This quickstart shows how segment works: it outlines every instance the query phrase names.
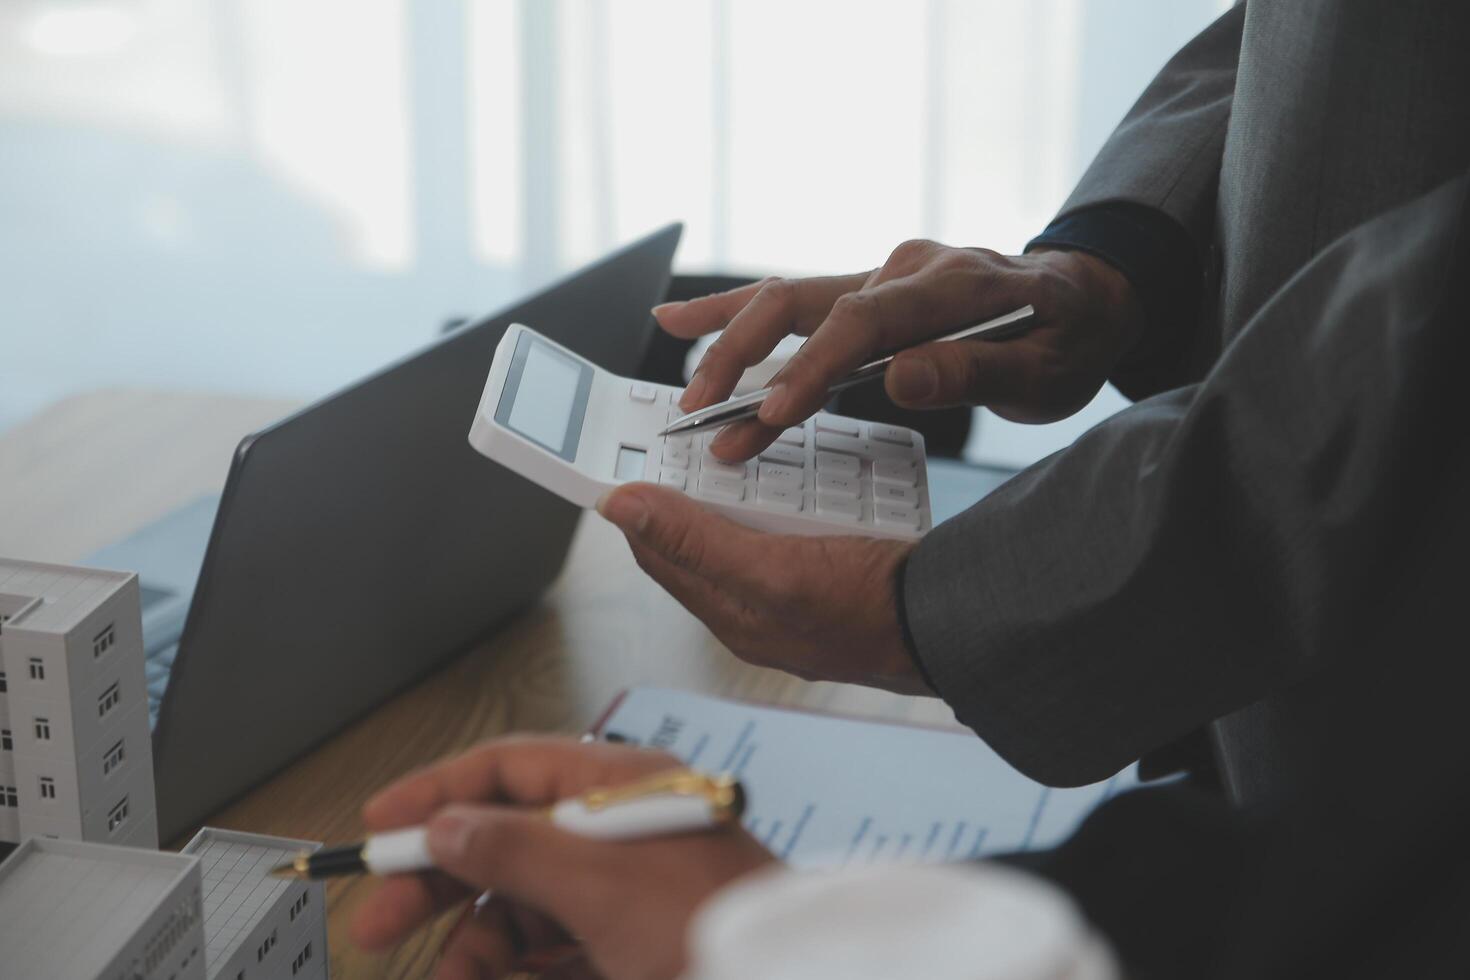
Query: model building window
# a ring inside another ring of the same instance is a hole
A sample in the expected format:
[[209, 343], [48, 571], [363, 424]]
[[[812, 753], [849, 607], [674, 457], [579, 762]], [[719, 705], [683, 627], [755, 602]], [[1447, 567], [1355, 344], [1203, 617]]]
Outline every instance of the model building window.
[[6, 692], [8, 688], [5, 671], [0, 670], [0, 693]]
[[124, 740], [119, 740], [104, 754], [102, 765], [103, 773], [105, 777], [112, 771], [121, 765], [125, 757], [125, 751]]
[[114, 627], [110, 624], [95, 637], [94, 636], [93, 645], [94, 658], [99, 657], [114, 645], [115, 640]]
[[35, 735], [38, 740], [49, 740], [51, 736], [49, 723], [49, 719], [43, 718], [36, 718], [34, 725]]
[[115, 805], [109, 813], [108, 820], [108, 832], [112, 833], [126, 822], [128, 815], [128, 797], [126, 796]]
[[292, 968], [292, 976], [296, 975], [301, 968], [311, 959], [312, 951], [312, 945], [309, 941], [293, 961]]
[[44, 662], [39, 658], [32, 658], [28, 659], [29, 672], [30, 678], [34, 680], [45, 680], [45, 673]]
[[99, 718], [107, 715], [119, 702], [120, 698], [119, 685], [115, 683], [109, 687], [99, 696], [98, 707]]
[[0, 750], [9, 751], [13, 750], [13, 740], [11, 730], [7, 729], [0, 729]]
[[17, 787], [13, 786], [0, 786], [0, 806], [7, 806], [13, 808], [18, 807]]
[[259, 963], [271, 950], [276, 945], [277, 939], [277, 931], [272, 929], [272, 932], [259, 947], [257, 953], [257, 959]]
[[56, 789], [54, 779], [51, 777], [39, 777], [39, 786], [41, 799], [56, 799]]

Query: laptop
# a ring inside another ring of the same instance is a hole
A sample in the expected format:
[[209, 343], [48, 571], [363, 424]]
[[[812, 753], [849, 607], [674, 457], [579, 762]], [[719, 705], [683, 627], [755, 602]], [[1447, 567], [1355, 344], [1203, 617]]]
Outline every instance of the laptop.
[[670, 225], [507, 309], [441, 337], [417, 352], [241, 441], [221, 496], [196, 501], [86, 560], [89, 565], [137, 570], [140, 577], [160, 839], [167, 841], [488, 633], [542, 595], [564, 563], [581, 510], [474, 452], [466, 437], [496, 344], [510, 322], [524, 322], [615, 373], [634, 374], [655, 327], [648, 310], [664, 296], [682, 226]]

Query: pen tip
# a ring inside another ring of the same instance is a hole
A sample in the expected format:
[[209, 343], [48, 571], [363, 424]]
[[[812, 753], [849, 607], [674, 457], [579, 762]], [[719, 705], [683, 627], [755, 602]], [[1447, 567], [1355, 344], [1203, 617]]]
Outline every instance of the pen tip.
[[307, 879], [310, 875], [310, 854], [305, 851], [294, 856], [291, 861], [277, 866], [269, 872], [271, 876], [284, 879]]

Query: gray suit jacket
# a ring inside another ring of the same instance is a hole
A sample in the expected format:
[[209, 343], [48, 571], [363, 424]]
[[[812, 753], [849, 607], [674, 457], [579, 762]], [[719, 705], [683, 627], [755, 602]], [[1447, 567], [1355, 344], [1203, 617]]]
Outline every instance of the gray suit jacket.
[[[1291, 783], [1293, 745], [1307, 734], [1338, 651], [1379, 628], [1372, 596], [1413, 557], [1398, 546], [1418, 521], [1431, 519], [1436, 472], [1445, 453], [1465, 453], [1465, 437], [1451, 428], [1460, 376], [1445, 369], [1444, 339], [1419, 328], [1456, 282], [1446, 270], [1425, 268], [1401, 222], [1368, 222], [1449, 182], [1470, 169], [1470, 16], [1461, 0], [1253, 0], [1225, 14], [1170, 61], [1111, 136], [1062, 211], [1122, 200], [1160, 209], [1188, 230], [1205, 260], [1208, 298], [1195, 321], [1164, 326], [1183, 333], [1179, 356], [1155, 371], [1150, 396], [1089, 432], [1071, 448], [1036, 465], [958, 518], [935, 529], [914, 552], [906, 570], [904, 604], [919, 659], [956, 714], [1021, 770], [1052, 784], [1093, 781], [1209, 722], [1229, 790], [1246, 801]], [[1356, 229], [1348, 257], [1329, 255], [1329, 245]]]

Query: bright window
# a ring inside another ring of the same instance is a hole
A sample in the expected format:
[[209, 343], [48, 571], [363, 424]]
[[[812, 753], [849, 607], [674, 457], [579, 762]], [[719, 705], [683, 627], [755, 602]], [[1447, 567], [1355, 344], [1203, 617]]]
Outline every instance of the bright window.
[[1043, 226], [1104, 137], [1167, 55], [1227, 6], [1227, 0], [803, 0], [654, 0], [626, 4], [597, 0], [259, 0], [229, 5], [184, 0], [41, 0], [0, 5], [0, 248], [7, 274], [0, 295], [6, 363], [25, 365], [0, 384], [0, 427], [67, 395], [113, 384], [173, 386], [306, 398], [350, 381], [425, 341], [447, 320], [483, 312], [668, 219], [687, 222], [681, 268], [759, 273], [847, 271], [877, 265], [900, 240], [921, 236], [1014, 250]]

